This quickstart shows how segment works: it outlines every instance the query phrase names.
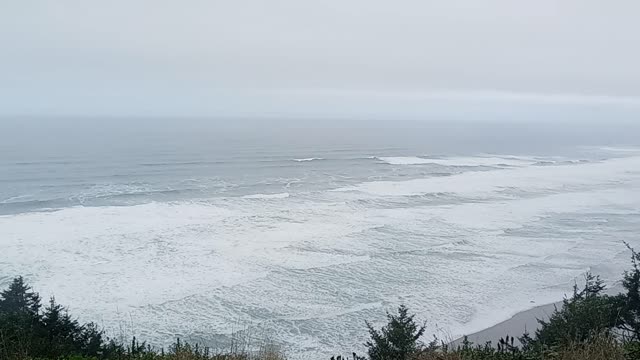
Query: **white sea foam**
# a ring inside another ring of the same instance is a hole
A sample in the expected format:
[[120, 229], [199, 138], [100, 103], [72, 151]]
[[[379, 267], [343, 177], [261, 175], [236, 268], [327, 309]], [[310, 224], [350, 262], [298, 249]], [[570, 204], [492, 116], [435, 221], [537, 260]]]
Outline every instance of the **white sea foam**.
[[0, 204], [9, 204], [26, 200], [32, 199], [35, 197], [32, 195], [19, 195], [15, 196], [12, 196], [8, 198], [0, 200]]
[[386, 163], [393, 165], [416, 165], [433, 163], [431, 159], [422, 158], [418, 157], [374, 157], [374, 158]]
[[[362, 322], [369, 319], [376, 325], [385, 322], [384, 313], [403, 302], [430, 324], [429, 333], [444, 327], [452, 336], [472, 332], [501, 321], [536, 304], [556, 301], [570, 289], [572, 281], [590, 267], [598, 267], [608, 279], [617, 279], [627, 263], [616, 261], [625, 250], [619, 241], [626, 240], [638, 247], [637, 222], [630, 220], [640, 212], [640, 174], [628, 170], [640, 168], [640, 156], [598, 162], [548, 166], [526, 166], [416, 180], [366, 182], [334, 192], [322, 192], [302, 198], [280, 194], [256, 194], [248, 199], [278, 198], [282, 201], [251, 201], [238, 197], [195, 202], [156, 203], [115, 207], [75, 207], [53, 212], [0, 216], [0, 262], [4, 274], [24, 274], [44, 296], [53, 295], [85, 321], [99, 321], [111, 330], [132, 322], [136, 327], [128, 330], [160, 347], [175, 336], [190, 337], [195, 334], [230, 333], [238, 322], [269, 328], [294, 359], [321, 358], [338, 352], [359, 351], [367, 335]], [[435, 205], [413, 194], [451, 193], [450, 203]], [[580, 220], [580, 225], [564, 229], [565, 219]], [[360, 201], [374, 199], [377, 207]], [[402, 206], [394, 205], [399, 197], [403, 199]]]
[[282, 199], [287, 198], [291, 195], [288, 193], [277, 193], [275, 194], [255, 194], [243, 196], [243, 198], [248, 199]]
[[520, 166], [529, 164], [533, 162], [529, 159], [513, 157], [462, 157], [440, 158], [432, 158], [409, 156], [411, 157], [375, 157], [381, 161], [393, 165], [414, 165], [435, 164], [447, 166]]
[[456, 157], [441, 159], [434, 159], [434, 163], [449, 166], [521, 166], [531, 164], [532, 160], [527, 158], [515, 157]]
[[318, 160], [324, 160], [324, 158], [312, 157], [310, 158], [299, 158], [293, 159], [293, 161], [300, 162], [306, 162]]
[[597, 149], [610, 152], [631, 153], [640, 153], [640, 148], [636, 147], [601, 147]]
[[628, 173], [628, 169], [640, 169], [640, 157], [629, 157], [597, 163], [568, 164], [551, 167], [524, 167], [483, 172], [471, 172], [445, 177], [426, 178], [403, 181], [376, 181], [363, 183], [356, 186], [341, 188], [335, 191], [358, 191], [379, 196], [404, 196], [434, 193], [447, 193], [465, 196], [485, 196], [507, 190], [538, 191], [562, 191], [569, 187], [592, 186], [600, 184], [605, 185], [613, 181], [620, 182], [636, 175]]

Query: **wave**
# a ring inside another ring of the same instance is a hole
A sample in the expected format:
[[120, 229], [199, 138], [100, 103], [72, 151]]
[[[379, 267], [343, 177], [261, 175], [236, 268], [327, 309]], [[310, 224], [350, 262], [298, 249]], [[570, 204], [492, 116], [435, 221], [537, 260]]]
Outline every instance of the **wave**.
[[475, 197], [479, 196], [494, 195], [498, 192], [507, 189], [525, 189], [533, 191], [548, 192], [565, 190], [570, 186], [581, 188], [590, 185], [609, 183], [614, 180], [619, 181], [626, 179], [634, 175], [627, 173], [628, 168], [638, 168], [640, 164], [640, 156], [599, 162], [593, 162], [561, 163], [554, 166], [530, 166], [512, 167], [497, 171], [475, 172], [467, 172], [446, 177], [423, 178], [399, 181], [388, 181], [378, 180], [340, 188], [332, 190], [338, 192], [356, 191], [376, 196], [405, 196], [435, 193], [449, 193], [458, 195]]
[[159, 162], [143, 163], [139, 164], [140, 166], [145, 167], [158, 167], [171, 166], [194, 165], [206, 165], [219, 164], [223, 164], [226, 162], [222, 161], [186, 161], [180, 162], [182, 161], [177, 161], [175, 162]]
[[4, 202], [0, 203], [0, 215], [15, 215], [16, 213], [20, 213], [32, 211], [36, 210], [40, 211], [58, 209], [62, 208], [70, 204], [63, 199], [52, 199], [48, 200], [29, 200], [8, 202]]
[[432, 159], [429, 159], [417, 157], [373, 157], [373, 158], [386, 163], [393, 165], [413, 165], [428, 164], [433, 162]]
[[418, 165], [431, 164], [447, 166], [482, 166], [501, 167], [522, 166], [531, 164], [533, 162], [528, 159], [509, 156], [502, 157], [496, 156], [459, 157], [443, 158], [430, 158], [414, 156], [407, 157], [373, 157], [376, 159], [391, 165]]
[[288, 193], [276, 193], [274, 194], [255, 194], [243, 196], [242, 198], [247, 199], [282, 199], [287, 198], [291, 195]]
[[533, 166], [552, 166], [557, 164], [557, 162], [555, 161], [551, 161], [545, 160], [543, 161], [539, 161], [533, 164]]
[[54, 160], [48, 161], [44, 160], [46, 161], [22, 161], [13, 163], [13, 165], [18, 166], [34, 166], [41, 165], [68, 165], [78, 163], [84, 163], [81, 161], [65, 161], [59, 160], [61, 161]]
[[193, 191], [198, 191], [201, 189], [168, 189], [164, 190], [158, 190], [136, 191], [120, 193], [106, 194], [97, 195], [93, 198], [98, 199], [110, 199], [132, 197], [154, 196], [161, 195], [159, 196], [174, 195], [179, 194], [184, 192]]
[[162, 189], [154, 188], [151, 184], [145, 183], [131, 183], [127, 184], [96, 184], [88, 188], [82, 190], [68, 197], [72, 200], [79, 200], [81, 201], [95, 199], [101, 199], [122, 196], [136, 196], [169, 193], [177, 191], [174, 189], [166, 188]]
[[33, 199], [33, 195], [15, 195], [17, 196], [12, 196], [8, 198], [1, 200], [0, 199], [0, 204], [6, 204], [21, 203], [27, 201], [39, 201], [37, 200], [23, 200], [26, 199]]
[[605, 147], [600, 147], [597, 149], [610, 152], [627, 153], [638, 153], [640, 152], [640, 148], [636, 147], [616, 147], [609, 146]]
[[151, 202], [158, 197], [162, 197], [165, 201], [170, 200], [187, 191], [200, 191], [196, 189], [177, 189], [173, 190], [158, 190], [134, 192], [94, 194], [75, 194], [65, 198], [35, 199], [24, 197], [16, 197], [0, 201], [0, 215], [24, 213], [26, 212], [56, 210], [77, 206], [128, 206], [132, 205], [132, 200], [136, 203], [142, 203]]
[[323, 158], [312, 157], [310, 158], [296, 158], [292, 159], [292, 161], [301, 162], [305, 162], [321, 160], [326, 160]]
[[583, 164], [592, 163], [592, 161], [583, 159], [579, 160], [541, 160], [536, 162], [531, 165], [536, 166], [545, 166], [566, 165], [572, 165]]

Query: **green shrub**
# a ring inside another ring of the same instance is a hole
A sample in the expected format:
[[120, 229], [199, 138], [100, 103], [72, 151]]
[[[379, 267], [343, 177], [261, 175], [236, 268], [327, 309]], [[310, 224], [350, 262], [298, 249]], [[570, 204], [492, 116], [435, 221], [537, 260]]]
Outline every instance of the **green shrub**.
[[50, 299], [49, 305], [42, 310], [41, 297], [27, 285], [22, 277], [16, 277], [6, 290], [0, 293], [0, 358], [10, 360], [14, 359], [35, 358], [57, 359], [72, 356], [98, 357], [106, 351], [102, 335], [95, 324], [91, 323], [82, 325], [70, 316], [66, 308], [56, 303], [54, 298]]
[[595, 337], [609, 334], [620, 322], [620, 314], [624, 306], [624, 295], [609, 296], [602, 293], [605, 287], [599, 277], [587, 273], [584, 287], [580, 290], [575, 284], [573, 294], [570, 298], [565, 298], [561, 307], [555, 309], [549, 319], [545, 321], [539, 320], [540, 328], [536, 331], [534, 339], [522, 341], [526, 347], [542, 351], [573, 343], [581, 343], [586, 342]]
[[368, 353], [371, 360], [406, 360], [418, 351], [420, 347], [419, 339], [423, 334], [425, 330], [425, 326], [416, 324], [414, 320], [414, 315], [408, 315], [408, 310], [403, 304], [398, 309], [398, 315], [392, 315], [387, 312], [388, 324], [378, 331], [370, 324], [366, 322], [371, 338], [366, 344], [368, 349]]

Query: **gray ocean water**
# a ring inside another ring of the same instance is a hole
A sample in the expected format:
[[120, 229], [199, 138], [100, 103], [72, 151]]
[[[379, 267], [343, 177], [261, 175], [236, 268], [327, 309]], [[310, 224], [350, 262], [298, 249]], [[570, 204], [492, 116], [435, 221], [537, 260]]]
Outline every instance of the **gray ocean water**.
[[6, 285], [13, 275], [23, 274], [44, 295], [54, 295], [84, 321], [96, 321], [113, 333], [134, 334], [161, 347], [177, 337], [224, 347], [231, 332], [243, 328], [258, 338], [268, 337], [284, 347], [293, 358], [310, 358], [361, 349], [367, 335], [363, 321], [384, 322], [384, 311], [404, 303], [429, 323], [429, 331], [446, 336], [462, 335], [495, 324], [522, 310], [559, 299], [586, 270], [600, 272], [611, 284], [628, 264], [623, 240], [640, 246], [640, 126], [633, 122], [569, 123], [560, 122], [368, 121], [209, 119], [41, 119], [9, 118], [0, 119], [0, 285]]

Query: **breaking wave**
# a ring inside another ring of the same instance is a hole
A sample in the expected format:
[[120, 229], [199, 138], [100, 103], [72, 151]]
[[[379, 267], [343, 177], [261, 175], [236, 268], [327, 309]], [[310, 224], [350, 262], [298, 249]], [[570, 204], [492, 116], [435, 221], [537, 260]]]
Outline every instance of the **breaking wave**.
[[290, 193], [278, 193], [274, 194], [258, 194], [246, 195], [242, 197], [245, 199], [284, 199], [290, 197]]
[[307, 162], [321, 160], [325, 160], [324, 158], [312, 157], [310, 158], [298, 158], [292, 159], [292, 161], [299, 162]]
[[407, 157], [374, 157], [378, 160], [391, 165], [418, 165], [433, 164], [447, 166], [457, 166], [461, 167], [466, 166], [470, 167], [479, 166], [499, 167], [520, 166], [528, 165], [535, 162], [527, 158], [509, 157], [485, 157], [481, 156], [477, 157], [458, 157], [436, 158], [432, 158], [413, 156]]

